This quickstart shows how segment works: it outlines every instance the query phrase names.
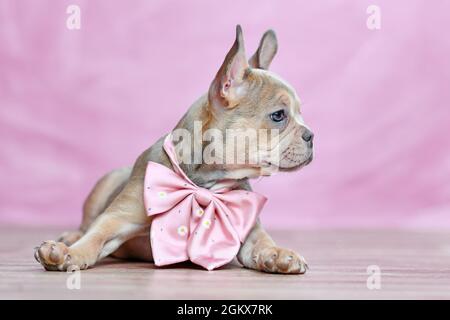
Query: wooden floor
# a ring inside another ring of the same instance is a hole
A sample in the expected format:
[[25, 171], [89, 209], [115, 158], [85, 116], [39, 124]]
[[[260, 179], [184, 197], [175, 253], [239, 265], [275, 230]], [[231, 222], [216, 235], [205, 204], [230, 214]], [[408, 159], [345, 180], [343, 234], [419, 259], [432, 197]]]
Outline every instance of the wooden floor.
[[[213, 272], [204, 271], [188, 264], [170, 268], [156, 268], [151, 264], [110, 259], [91, 269], [81, 272], [80, 290], [68, 290], [66, 284], [69, 274], [62, 272], [45, 272], [33, 257], [33, 248], [44, 240], [53, 239], [62, 230], [28, 229], [2, 226], [0, 230], [0, 299], [7, 299], [111, 299], [321, 299], [443, 299], [450, 299], [450, 232], [415, 232], [380, 230], [376, 231], [306, 231], [272, 232], [274, 238], [281, 244], [297, 250], [308, 259], [310, 270], [304, 275], [278, 275], [266, 274], [244, 269], [236, 264]], [[378, 265], [381, 270], [381, 288], [372, 290], [367, 289], [368, 265]]]

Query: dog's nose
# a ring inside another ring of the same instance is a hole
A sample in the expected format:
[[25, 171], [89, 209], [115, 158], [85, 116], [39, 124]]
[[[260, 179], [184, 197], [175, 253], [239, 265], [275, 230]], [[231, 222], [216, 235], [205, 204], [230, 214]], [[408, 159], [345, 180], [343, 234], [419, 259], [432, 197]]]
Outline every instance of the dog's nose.
[[302, 139], [306, 142], [310, 142], [312, 143], [314, 136], [313, 132], [312, 132], [308, 129], [305, 128], [305, 130], [303, 134], [302, 135]]

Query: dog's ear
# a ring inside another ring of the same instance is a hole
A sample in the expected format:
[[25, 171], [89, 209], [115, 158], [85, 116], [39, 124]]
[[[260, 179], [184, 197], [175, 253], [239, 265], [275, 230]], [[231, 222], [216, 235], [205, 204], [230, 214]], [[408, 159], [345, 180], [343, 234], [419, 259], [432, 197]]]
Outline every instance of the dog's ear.
[[209, 97], [215, 101], [218, 101], [226, 107], [233, 107], [235, 99], [239, 94], [237, 89], [242, 85], [246, 70], [249, 68], [245, 52], [242, 29], [240, 25], [236, 25], [236, 38], [234, 44], [227, 54], [223, 63], [211, 85], [208, 93]]
[[267, 70], [269, 67], [278, 49], [278, 45], [276, 35], [273, 30], [267, 30], [264, 34], [261, 40], [258, 48], [254, 55], [250, 58], [249, 63], [252, 68], [257, 68]]

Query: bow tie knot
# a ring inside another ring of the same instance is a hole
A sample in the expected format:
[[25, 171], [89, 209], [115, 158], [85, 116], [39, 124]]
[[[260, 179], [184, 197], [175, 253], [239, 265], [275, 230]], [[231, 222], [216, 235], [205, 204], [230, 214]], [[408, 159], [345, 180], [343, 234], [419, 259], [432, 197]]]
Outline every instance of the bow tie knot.
[[205, 207], [209, 205], [213, 198], [213, 193], [207, 189], [199, 187], [198, 187], [195, 192], [194, 195], [196, 200], [200, 206]]

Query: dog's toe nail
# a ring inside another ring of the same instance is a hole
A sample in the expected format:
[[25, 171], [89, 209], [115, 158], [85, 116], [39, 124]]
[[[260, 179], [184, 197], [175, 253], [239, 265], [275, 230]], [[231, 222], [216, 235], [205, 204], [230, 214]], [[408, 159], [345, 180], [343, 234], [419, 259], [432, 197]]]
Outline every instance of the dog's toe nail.
[[35, 248], [34, 257], [38, 263], [42, 263], [41, 262], [39, 255], [38, 248], [36, 250]]
[[306, 272], [307, 268], [307, 266], [301, 262], [299, 264], [299, 272], [302, 274]]

